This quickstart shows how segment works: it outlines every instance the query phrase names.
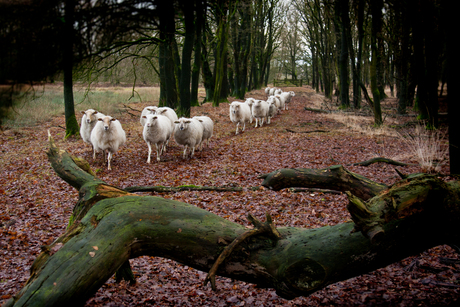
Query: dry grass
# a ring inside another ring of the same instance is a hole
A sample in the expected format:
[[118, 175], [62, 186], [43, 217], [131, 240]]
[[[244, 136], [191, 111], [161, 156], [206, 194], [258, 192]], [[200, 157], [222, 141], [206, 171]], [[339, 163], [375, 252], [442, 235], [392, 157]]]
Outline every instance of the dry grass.
[[438, 130], [433, 131], [431, 130], [426, 130], [422, 125], [417, 125], [412, 131], [404, 134], [399, 134], [400, 138], [405, 142], [408, 148], [422, 168], [422, 171], [428, 173], [436, 173], [440, 171], [442, 165], [448, 162], [448, 146], [445, 140], [446, 134]]

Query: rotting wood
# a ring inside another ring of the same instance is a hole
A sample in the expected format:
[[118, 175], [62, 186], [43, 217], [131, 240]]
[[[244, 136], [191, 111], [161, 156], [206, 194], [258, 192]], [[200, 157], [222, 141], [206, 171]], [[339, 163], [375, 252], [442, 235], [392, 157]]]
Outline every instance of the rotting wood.
[[367, 200], [377, 195], [388, 187], [384, 184], [378, 183], [370, 180], [358, 174], [348, 171], [341, 165], [336, 165], [322, 169], [280, 169], [267, 174], [260, 175], [259, 178], [264, 179], [262, 186], [277, 191], [287, 187], [306, 188], [321, 188], [344, 192], [348, 191], [362, 199]]
[[393, 160], [388, 158], [381, 157], [377, 157], [361, 162], [359, 162], [351, 164], [353, 166], [368, 166], [375, 163], [385, 163], [398, 166], [412, 166], [417, 165], [419, 164], [405, 163]]
[[330, 131], [323, 130], [319, 130], [303, 131], [295, 131], [290, 129], [286, 129], [286, 131], [293, 133], [308, 133], [306, 134], [311, 133], [326, 133]]
[[327, 114], [331, 113], [330, 111], [321, 109], [310, 108], [308, 107], [304, 107], [304, 110], [318, 113], [329, 113]]
[[207, 275], [204, 281], [205, 287], [209, 281], [213, 290], [215, 291], [217, 290], [215, 280], [215, 276], [218, 268], [231, 254], [237, 246], [247, 239], [254, 236], [259, 235], [266, 234], [275, 242], [280, 239], [281, 235], [280, 234], [274, 225], [271, 216], [266, 212], [266, 222], [262, 223], [256, 218], [252, 214], [248, 214], [248, 220], [254, 225], [254, 229], [249, 230], [243, 233], [233, 240], [222, 252], [214, 263]]

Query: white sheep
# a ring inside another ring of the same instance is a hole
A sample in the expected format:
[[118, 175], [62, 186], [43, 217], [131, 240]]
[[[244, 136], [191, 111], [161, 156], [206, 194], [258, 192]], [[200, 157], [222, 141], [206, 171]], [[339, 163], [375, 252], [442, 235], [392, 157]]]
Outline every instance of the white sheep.
[[265, 89], [265, 93], [268, 95], [271, 88], [270, 87], [266, 87]]
[[91, 133], [91, 142], [93, 145], [94, 154], [93, 152], [93, 159], [95, 159], [96, 152], [102, 151], [104, 155], [104, 162], [106, 161], [105, 154], [106, 150], [108, 153], [108, 170], [111, 170], [111, 159], [113, 154], [118, 151], [118, 147], [126, 143], [126, 135], [119, 121], [114, 118], [110, 116], [104, 116], [103, 118], [99, 118], [97, 123]]
[[[167, 117], [171, 122], [172, 131], [171, 132], [171, 138], [173, 137], [175, 128], [175, 124], [174, 122], [178, 120], [178, 117], [176, 113], [172, 108], [166, 107], [160, 107], [155, 110], [154, 114], [162, 115]], [[166, 143], [167, 146], [169, 142], [169, 139]], [[164, 149], [165, 151], [166, 149], [166, 145]]]
[[281, 99], [281, 97], [282, 96], [278, 95], [273, 96], [276, 98], [274, 99], [278, 99], [280, 104], [279, 106], [279, 110], [283, 109], [284, 111], [285, 109], [285, 99]]
[[[247, 98], [245, 102], [245, 103], [249, 105], [250, 111], [252, 108], [253, 103], [257, 100], [253, 98]], [[250, 123], [254, 122], [253, 121], [253, 118], [252, 113], [251, 111]]]
[[274, 92], [274, 95], [279, 95], [284, 92], [282, 90], [278, 88], [278, 90], [277, 88]]
[[155, 110], [159, 107], [155, 106], [148, 106], [143, 109], [143, 110], [140, 117], [140, 122], [143, 127], [145, 124], [145, 116], [149, 114], [155, 114]]
[[247, 104], [243, 102], [233, 101], [230, 105], [230, 119], [233, 123], [237, 123], [236, 130], [236, 134], [238, 134], [238, 128], [241, 122], [243, 125], [242, 131], [244, 131], [246, 122], [250, 122], [251, 118], [251, 109], [248, 104]]
[[99, 118], [101, 118], [105, 116], [105, 115], [93, 109], [89, 109], [85, 111], [80, 111], [83, 115], [81, 120], [80, 135], [85, 143], [87, 143], [91, 145], [93, 150], [93, 146], [91, 142], [91, 132], [96, 124]]
[[275, 95], [274, 94], [274, 93], [277, 89], [278, 88], [274, 87], [270, 89], [269, 92], [269, 96]]
[[284, 92], [279, 95], [281, 104], [283, 105], [284, 110], [288, 110], [287, 103], [289, 103], [292, 97], [295, 96], [295, 93], [292, 91], [288, 92]]
[[274, 99], [270, 100], [267, 100], [268, 105], [269, 109], [268, 107], [267, 122], [267, 124], [270, 124], [272, 118], [274, 117], [278, 110], [277, 109], [276, 104]]
[[197, 119], [191, 118], [183, 118], [183, 117], [176, 121], [175, 120], [176, 127], [174, 132], [174, 136], [175, 140], [178, 145], [182, 145], [185, 147], [183, 157], [185, 160], [187, 148], [190, 147], [191, 151], [190, 157], [193, 157], [196, 146], [197, 148], [201, 144], [203, 135], [203, 130], [204, 130], [203, 126]]
[[278, 97], [274, 96], [270, 96], [267, 98], [267, 102], [268, 104], [271, 100], [272, 101], [274, 102], [278, 112], [279, 112], [280, 106], [280, 101]]
[[256, 121], [255, 129], [256, 127], [257, 129], [258, 125], [259, 124], [261, 128], [262, 127], [264, 120], [268, 115], [268, 113], [269, 107], [267, 102], [262, 100], [256, 100], [254, 104], [252, 106], [252, 114]]
[[199, 120], [200, 122], [203, 126], [203, 132], [202, 141], [200, 145], [200, 150], [202, 150], [203, 144], [206, 140], [207, 146], [209, 149], [209, 141], [213, 134], [213, 130], [214, 124], [213, 120], [207, 116], [196, 116], [192, 118]]
[[149, 149], [147, 163], [150, 163], [151, 159], [151, 151], [152, 153], [151, 145], [155, 143], [157, 156], [157, 161], [160, 161], [160, 156], [165, 149], [166, 143], [169, 139], [171, 135], [172, 129], [170, 121], [167, 117], [162, 115], [157, 115], [149, 114], [144, 116], [145, 122], [143, 133], [143, 137]]

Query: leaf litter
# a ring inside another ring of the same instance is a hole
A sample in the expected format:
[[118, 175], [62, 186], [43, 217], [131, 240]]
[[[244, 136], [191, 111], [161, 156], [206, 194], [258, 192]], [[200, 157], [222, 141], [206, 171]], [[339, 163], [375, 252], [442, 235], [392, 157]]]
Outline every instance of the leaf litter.
[[[128, 142], [112, 159], [112, 171], [108, 171], [101, 158], [93, 161], [90, 147], [77, 138], [63, 141], [65, 120], [62, 115], [38, 126], [4, 131], [0, 134], [1, 165], [0, 188], [0, 304], [4, 303], [23, 287], [29, 275], [29, 269], [40, 250], [40, 246], [50, 244], [64, 232], [79, 193], [58, 177], [52, 169], [46, 157], [48, 128], [59, 147], [87, 160], [100, 179], [119, 187], [160, 185], [167, 186], [193, 185], [210, 186], [245, 187], [260, 186], [262, 180], [257, 176], [282, 168], [322, 168], [343, 163], [347, 169], [389, 186], [399, 180], [393, 166], [380, 163], [366, 167], [350, 165], [379, 156], [404, 157], [400, 162], [415, 163], [402, 141], [392, 135], [378, 134], [366, 134], [345, 128], [343, 123], [327, 115], [305, 111], [303, 107], [314, 106], [317, 95], [309, 87], [283, 89], [297, 92], [287, 111], [282, 111], [271, 123], [260, 128], [247, 124], [245, 132], [235, 135], [235, 126], [229, 121], [228, 104], [222, 103], [216, 108], [207, 103], [200, 107], [192, 107], [192, 116], [207, 115], [215, 121], [215, 131], [209, 147], [198, 153], [191, 159], [182, 159], [182, 150], [173, 140], [159, 163], [146, 164], [147, 150], [138, 119], [126, 113], [116, 114], [127, 134]], [[86, 306], [335, 306], [399, 306], [450, 305], [458, 299], [459, 264], [439, 264], [440, 257], [458, 259], [456, 252], [446, 244], [431, 249], [370, 273], [333, 284], [309, 296], [288, 301], [278, 297], [273, 289], [261, 289], [251, 284], [217, 276], [217, 293], [202, 285], [207, 274], [168, 259], [145, 256], [130, 260], [137, 282], [132, 286], [124, 282], [118, 283], [112, 278], [87, 302]], [[202, 208], [236, 223], [249, 226], [246, 216], [250, 213], [264, 221], [266, 212], [270, 213], [276, 225], [309, 228], [315, 228], [349, 221], [350, 217], [346, 209], [347, 199], [345, 195], [316, 192], [293, 193], [286, 189], [277, 192], [262, 188], [243, 192], [187, 191], [172, 193], [144, 193], [184, 202]], [[414, 118], [398, 116], [396, 124], [401, 134]], [[421, 171], [420, 166], [411, 165], [397, 168], [407, 174]], [[394, 100], [388, 99], [381, 104], [387, 112], [394, 110]], [[247, 95], [264, 100], [263, 89]], [[132, 104], [132, 108], [140, 110], [152, 102]], [[323, 130], [328, 132], [294, 133], [287, 130], [299, 132]], [[448, 173], [447, 165], [443, 165], [442, 173]], [[93, 247], [93, 255], [98, 247]]]

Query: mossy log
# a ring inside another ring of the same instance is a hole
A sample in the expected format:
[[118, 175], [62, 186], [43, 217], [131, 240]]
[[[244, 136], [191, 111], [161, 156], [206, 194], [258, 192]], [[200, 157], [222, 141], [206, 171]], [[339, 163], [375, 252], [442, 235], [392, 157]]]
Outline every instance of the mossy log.
[[386, 158], [382, 157], [377, 157], [369, 160], [364, 161], [352, 164], [354, 166], [368, 166], [375, 163], [385, 163], [397, 166], [401, 166], [418, 165], [416, 164], [409, 164], [401, 162]]
[[[51, 141], [51, 148], [48, 155], [53, 167], [60, 177], [80, 191], [71, 224], [65, 233], [49, 246], [45, 247], [32, 266], [30, 278], [22, 290], [7, 302], [5, 306], [51, 306], [82, 305], [129, 259], [144, 255], [165, 257], [206, 272], [210, 270], [215, 262], [228, 245], [247, 231], [245, 227], [188, 204], [156, 197], [135, 195], [107, 184], [79, 168], [66, 152], [58, 150]], [[252, 236], [239, 243], [218, 267], [216, 274], [276, 289], [279, 296], [289, 299], [299, 296], [306, 296], [333, 283], [374, 270], [437, 245], [449, 243], [458, 244], [460, 219], [458, 181], [446, 183], [434, 176], [417, 176], [402, 181], [367, 201], [351, 196], [349, 208], [354, 222], [346, 223], [314, 229], [283, 227], [277, 228], [279, 238], [264, 234]], [[343, 185], [341, 177], [336, 177], [336, 185]]]
[[329, 189], [343, 192], [348, 191], [362, 199], [370, 199], [384, 190], [388, 188], [386, 185], [372, 181], [365, 177], [347, 170], [341, 165], [337, 165], [322, 169], [279, 169], [267, 174], [260, 175], [259, 178], [264, 179], [262, 186], [277, 191], [282, 189], [291, 187], [306, 188], [318, 188]]

